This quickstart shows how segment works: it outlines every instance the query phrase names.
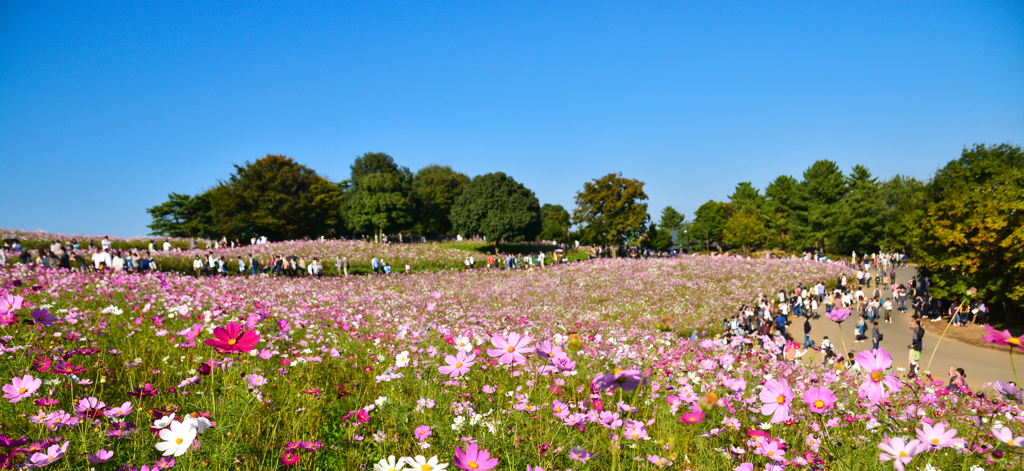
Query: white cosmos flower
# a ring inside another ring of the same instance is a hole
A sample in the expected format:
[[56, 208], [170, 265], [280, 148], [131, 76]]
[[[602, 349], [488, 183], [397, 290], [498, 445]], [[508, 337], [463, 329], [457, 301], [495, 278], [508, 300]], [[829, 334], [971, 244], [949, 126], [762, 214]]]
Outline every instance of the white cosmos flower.
[[468, 337], [462, 336], [455, 339], [455, 347], [457, 350], [469, 353], [472, 351], [473, 347], [472, 341]]
[[153, 427], [156, 428], [161, 429], [165, 428], [169, 426], [175, 417], [175, 413], [171, 413], [170, 415], [164, 416], [158, 419], [153, 422]]
[[395, 455], [390, 455], [388, 458], [382, 459], [377, 463], [374, 464], [374, 471], [401, 471], [406, 467], [406, 458], [396, 459]]
[[196, 430], [199, 434], [203, 434], [205, 430], [209, 428], [211, 424], [209, 420], [204, 417], [200, 417], [186, 416], [182, 422]]
[[189, 425], [178, 421], [172, 421], [169, 427], [164, 429], [159, 432], [159, 437], [163, 441], [155, 445], [156, 449], [163, 452], [163, 456], [173, 456], [178, 457], [185, 453], [192, 444], [196, 436], [197, 430]]
[[429, 471], [434, 471], [446, 469], [449, 463], [439, 463], [438, 457], [436, 455], [428, 460], [423, 455], [418, 455], [414, 458], [404, 458], [409, 465], [411, 467], [416, 470]]
[[409, 351], [403, 351], [395, 357], [396, 366], [400, 368], [408, 366], [409, 362]]

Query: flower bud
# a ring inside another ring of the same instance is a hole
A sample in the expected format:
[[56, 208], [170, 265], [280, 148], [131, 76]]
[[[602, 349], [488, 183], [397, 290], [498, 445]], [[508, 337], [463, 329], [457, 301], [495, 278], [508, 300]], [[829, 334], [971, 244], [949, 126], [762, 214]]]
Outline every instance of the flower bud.
[[583, 343], [581, 337], [577, 334], [571, 334], [568, 339], [567, 346], [568, 350], [573, 352], [577, 352], [583, 348]]

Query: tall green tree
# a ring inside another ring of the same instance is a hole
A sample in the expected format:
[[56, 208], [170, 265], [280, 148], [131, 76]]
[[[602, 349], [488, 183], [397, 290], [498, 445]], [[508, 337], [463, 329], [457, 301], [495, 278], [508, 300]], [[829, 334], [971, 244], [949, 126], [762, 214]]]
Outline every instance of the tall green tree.
[[690, 228], [692, 235], [705, 241], [706, 249], [710, 251], [710, 241], [722, 242], [722, 233], [726, 225], [729, 214], [728, 204], [726, 203], [710, 200], [700, 206], [695, 213], [695, 219]]
[[419, 170], [413, 178], [412, 188], [416, 206], [417, 229], [419, 233], [447, 234], [451, 232], [452, 226], [450, 215], [453, 204], [470, 180], [466, 175], [455, 171], [448, 166], [430, 165]]
[[207, 193], [223, 236], [231, 238], [265, 235], [272, 240], [280, 240], [331, 235], [341, 220], [339, 211], [342, 199], [338, 187], [317, 174], [311, 169], [297, 163], [292, 159], [281, 155], [268, 155], [252, 163], [248, 162], [243, 166], [235, 165], [235, 171], [226, 181], [222, 181]]
[[1004, 144], [989, 146], [979, 144], [970, 149], [965, 148], [960, 158], [950, 162], [937, 172], [927, 188], [929, 197], [933, 202], [924, 218], [917, 252], [921, 270], [932, 277], [932, 291], [937, 297], [954, 300], [963, 299], [969, 288], [977, 288], [977, 296], [985, 298], [1004, 312], [1009, 322], [1018, 323], [1024, 302], [1024, 154], [1019, 146]]
[[836, 163], [829, 160], [818, 160], [804, 172], [801, 187], [801, 196], [798, 208], [795, 212], [798, 231], [803, 241], [803, 247], [813, 247], [824, 253], [827, 244], [834, 234], [834, 229], [837, 223], [838, 206], [847, 192], [847, 183], [846, 179]]
[[534, 240], [541, 231], [540, 205], [534, 193], [512, 178], [501, 172], [497, 172], [474, 177], [465, 187], [462, 193], [453, 204], [450, 217], [455, 232], [467, 235], [481, 235], [496, 243], [503, 240], [513, 242], [528, 240]]
[[634, 179], [622, 178], [621, 173], [607, 175], [591, 182], [585, 182], [583, 190], [578, 192], [575, 197], [576, 207], [573, 212], [573, 222], [579, 225], [586, 241], [599, 245], [621, 245], [631, 240], [638, 240], [646, 231], [649, 220], [646, 202], [648, 198], [643, 189], [644, 183]]
[[736, 187], [733, 194], [729, 196], [732, 205], [735, 211], [742, 211], [752, 215], [759, 216], [764, 205], [765, 199], [756, 188], [754, 188], [750, 182], [740, 182]]
[[794, 227], [796, 223], [794, 214], [798, 207], [800, 196], [800, 189], [799, 182], [791, 176], [784, 175], [778, 177], [766, 187], [764, 208], [768, 245], [788, 249], [792, 247], [792, 236]]
[[393, 172], [368, 173], [362, 176], [348, 200], [348, 220], [349, 226], [353, 231], [365, 233], [372, 230], [379, 238], [386, 231], [411, 221], [413, 214], [413, 204], [401, 175]]
[[538, 238], [542, 240], [552, 240], [563, 243], [568, 242], [571, 225], [570, 215], [561, 205], [545, 204], [541, 207], [542, 230]]
[[878, 250], [884, 234], [884, 219], [886, 215], [885, 206], [879, 190], [879, 182], [865, 166], [855, 165], [847, 179], [848, 191], [838, 208], [838, 215], [833, 242], [830, 246], [833, 252], [843, 254], [855, 251], [859, 253], [872, 253]]
[[194, 196], [172, 192], [168, 196], [168, 200], [162, 204], [146, 209], [154, 221], [149, 226], [152, 235], [175, 237], [219, 237], [219, 232], [215, 224], [215, 217], [209, 196], [205, 193]]
[[663, 210], [660, 217], [660, 221], [658, 222], [658, 226], [663, 229], [667, 229], [671, 231], [675, 230], [680, 227], [685, 220], [685, 216], [681, 213], [680, 213], [671, 206], [666, 206]]
[[749, 249], [753, 246], [763, 243], [766, 233], [764, 223], [762, 219], [756, 215], [746, 210], [741, 210], [734, 213], [728, 220], [723, 229], [723, 238], [726, 243], [734, 247], [740, 247], [744, 253], [749, 253]]
[[929, 202], [924, 182], [911, 177], [897, 175], [881, 183], [880, 192], [884, 207], [884, 212], [882, 234], [882, 247], [887, 250], [898, 249], [911, 250], [918, 245], [920, 234], [920, 224], [927, 212]]

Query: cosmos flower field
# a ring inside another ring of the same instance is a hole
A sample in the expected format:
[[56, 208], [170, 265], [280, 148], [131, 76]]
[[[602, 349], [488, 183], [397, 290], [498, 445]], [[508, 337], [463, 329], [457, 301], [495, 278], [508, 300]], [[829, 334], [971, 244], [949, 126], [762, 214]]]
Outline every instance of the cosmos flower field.
[[675, 259], [607, 260], [525, 271], [443, 271], [400, 276], [332, 278], [194, 277], [168, 273], [145, 274], [78, 272], [17, 266], [0, 269], [3, 399], [0, 403], [0, 463], [6, 468], [157, 470], [161, 469], [588, 470], [629, 469], [992, 469], [1020, 466], [1021, 422], [1020, 393], [1003, 384], [1004, 393], [972, 398], [947, 389], [942, 378], [908, 378], [888, 367], [892, 357], [885, 350], [859, 352], [856, 369], [845, 371], [811, 353], [794, 362], [779, 359], [782, 346], [768, 339], [713, 340], [705, 333], [753, 297], [804, 283], [832, 281], [846, 270], [838, 265], [801, 261], [684, 257]]

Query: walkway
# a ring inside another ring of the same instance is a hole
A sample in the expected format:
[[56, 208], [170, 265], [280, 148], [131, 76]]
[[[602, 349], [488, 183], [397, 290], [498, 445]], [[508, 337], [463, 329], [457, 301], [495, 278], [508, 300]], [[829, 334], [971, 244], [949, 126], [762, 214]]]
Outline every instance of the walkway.
[[[950, 366], [965, 369], [969, 386], [976, 390], [984, 383], [997, 380], [1013, 381], [1013, 374], [1007, 352], [977, 347], [954, 341], [947, 337], [943, 339], [931, 365], [932, 374], [937, 380], [947, 381]], [[892, 324], [879, 320], [879, 327], [884, 339], [879, 345], [893, 356], [893, 367], [907, 368], [912, 334], [909, 326], [913, 313], [913, 308], [908, 298], [908, 310], [905, 314], [893, 309]], [[838, 325], [825, 317], [823, 304], [819, 309], [820, 318], [811, 320], [811, 339], [819, 345], [826, 334], [841, 353], [844, 344], [839, 340], [840, 331]], [[872, 349], [870, 339], [860, 343], [854, 343], [857, 323], [856, 313], [852, 313], [850, 319], [843, 323], [843, 331], [846, 346], [851, 353]], [[920, 365], [923, 371], [927, 366], [939, 336], [928, 331], [924, 337]], [[803, 319], [791, 317], [792, 324], [786, 330], [795, 334], [794, 339], [802, 342]], [[916, 268], [897, 269], [897, 279], [904, 284], [916, 273]], [[892, 291], [884, 286], [881, 290], [881, 301], [892, 297]], [[870, 289], [864, 288], [865, 295], [870, 296], [874, 291], [874, 282]], [[946, 325], [947, 319], [935, 323]], [[894, 307], [898, 307], [898, 303], [894, 302]], [[922, 323], [931, 321], [924, 319]], [[870, 338], [870, 328], [867, 332]]]

